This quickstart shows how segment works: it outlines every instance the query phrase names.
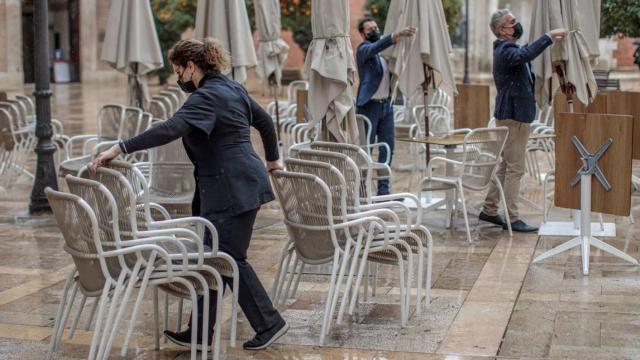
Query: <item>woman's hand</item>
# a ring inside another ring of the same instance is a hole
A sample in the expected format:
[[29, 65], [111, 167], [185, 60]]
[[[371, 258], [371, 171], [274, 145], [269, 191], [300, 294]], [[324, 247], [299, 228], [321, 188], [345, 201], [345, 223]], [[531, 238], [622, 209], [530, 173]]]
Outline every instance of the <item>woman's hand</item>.
[[267, 161], [267, 171], [270, 173], [275, 170], [282, 170], [283, 168], [278, 161]]
[[90, 164], [89, 169], [91, 174], [94, 175], [96, 172], [98, 167], [103, 166], [109, 163], [112, 159], [116, 157], [122, 153], [122, 152], [118, 143], [107, 150], [99, 154]]

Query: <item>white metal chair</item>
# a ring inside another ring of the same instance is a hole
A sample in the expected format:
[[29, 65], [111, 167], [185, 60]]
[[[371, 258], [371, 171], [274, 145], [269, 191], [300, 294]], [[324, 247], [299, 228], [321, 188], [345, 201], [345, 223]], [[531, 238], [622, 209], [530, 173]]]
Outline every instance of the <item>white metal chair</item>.
[[[496, 184], [500, 193], [510, 236], [512, 235], [509, 216], [507, 209], [502, 185], [496, 175], [501, 155], [509, 131], [505, 126], [495, 128], [482, 128], [472, 130], [465, 135], [464, 142], [462, 146], [461, 160], [450, 159], [438, 156], [431, 159], [427, 168], [427, 176], [420, 183], [419, 193], [430, 191], [444, 191], [455, 190], [456, 196], [454, 200], [454, 211], [446, 216], [450, 218], [458, 209], [457, 197], [460, 198], [468, 242], [472, 242], [464, 193], [465, 189], [475, 191], [486, 191], [493, 180]], [[452, 168], [450, 173], [444, 176], [434, 176], [431, 171], [433, 162], [443, 162]]]

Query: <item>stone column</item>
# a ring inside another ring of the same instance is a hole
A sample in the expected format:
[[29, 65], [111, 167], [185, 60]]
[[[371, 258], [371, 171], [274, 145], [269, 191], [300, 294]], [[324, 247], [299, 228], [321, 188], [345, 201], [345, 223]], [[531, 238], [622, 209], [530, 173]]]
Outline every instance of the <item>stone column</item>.
[[13, 89], [21, 89], [23, 82], [23, 66], [22, 43], [22, 17], [21, 0], [0, 0], [0, 50], [0, 87], [2, 90]]
[[80, 34], [81, 52], [80, 56], [81, 78], [81, 82], [102, 81], [109, 81], [119, 79], [125, 79], [126, 77], [111, 68], [100, 60], [101, 48], [104, 37], [110, 4], [111, 0], [82, 0], [80, 3]]

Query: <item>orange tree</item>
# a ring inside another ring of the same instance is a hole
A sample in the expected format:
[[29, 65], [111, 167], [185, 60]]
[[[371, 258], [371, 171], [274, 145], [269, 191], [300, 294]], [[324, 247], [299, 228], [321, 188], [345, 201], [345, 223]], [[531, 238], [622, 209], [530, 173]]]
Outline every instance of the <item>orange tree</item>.
[[176, 42], [180, 40], [182, 33], [195, 25], [195, 19], [197, 4], [197, 0], [151, 0], [152, 10], [165, 65], [152, 73], [158, 76], [161, 84], [165, 84], [168, 78], [173, 72], [167, 58], [167, 52]]

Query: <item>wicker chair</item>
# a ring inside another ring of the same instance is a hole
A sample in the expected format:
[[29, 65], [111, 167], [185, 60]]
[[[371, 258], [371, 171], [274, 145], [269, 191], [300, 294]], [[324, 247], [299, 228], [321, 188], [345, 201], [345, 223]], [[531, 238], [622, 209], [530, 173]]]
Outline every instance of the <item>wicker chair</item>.
[[[108, 357], [119, 322], [123, 315], [127, 301], [134, 287], [139, 286], [142, 293], [147, 286], [169, 286], [168, 284], [184, 289], [194, 304], [194, 326], [197, 326], [197, 293], [202, 294], [206, 305], [210, 286], [221, 283], [221, 277], [212, 269], [199, 268], [197, 272], [188, 262], [185, 251], [182, 255], [182, 263], [172, 261], [166, 251], [155, 243], [177, 240], [170, 237], [162, 237], [150, 238], [123, 246], [118, 237], [117, 221], [111, 221], [107, 224], [100, 224], [91, 204], [76, 195], [58, 192], [47, 188], [46, 193], [65, 240], [65, 250], [72, 255], [76, 267], [68, 277], [62, 299], [58, 309], [51, 344], [47, 358], [50, 359], [62, 336], [62, 332], [78, 288], [86, 295], [100, 296], [99, 309], [89, 355], [90, 359]], [[196, 342], [194, 337], [191, 346], [191, 360], [197, 359]], [[76, 178], [70, 180], [96, 186], [95, 182]], [[94, 193], [88, 200], [95, 201], [101, 197]], [[110, 296], [112, 304], [105, 315]], [[116, 215], [114, 206], [108, 216]], [[206, 317], [208, 309], [203, 309]], [[203, 274], [210, 275], [207, 280]], [[209, 328], [204, 320], [205, 329]], [[70, 291], [72, 296], [68, 297]]]
[[[386, 209], [394, 211], [402, 221], [400, 228], [394, 228], [394, 224], [388, 223], [389, 228], [402, 233], [402, 238], [411, 248], [411, 253], [418, 256], [417, 279], [416, 313], [422, 313], [422, 297], [424, 268], [426, 260], [426, 275], [424, 287], [425, 291], [424, 298], [427, 306], [430, 302], [430, 295], [432, 271], [432, 238], [430, 232], [421, 223], [421, 209], [418, 209], [416, 216], [403, 202], [391, 201], [372, 203], [363, 202], [360, 195], [362, 193], [360, 173], [358, 167], [352, 159], [346, 155], [339, 153], [316, 150], [304, 150], [299, 153], [300, 159], [329, 163], [337, 168], [345, 179], [347, 190], [347, 212], [352, 213], [359, 213], [379, 209]], [[374, 278], [372, 292], [375, 297], [376, 283], [375, 277], [377, 272], [374, 266]], [[365, 300], [368, 293], [367, 288], [369, 282], [365, 282]], [[340, 322], [343, 314], [341, 308], [338, 318]], [[406, 195], [415, 198], [413, 194]], [[350, 314], [354, 309], [350, 307]], [[406, 258], [410, 254], [404, 254]]]
[[[509, 235], [512, 236], [509, 216], [506, 210], [506, 202], [501, 184], [496, 174], [508, 132], [507, 127], [498, 127], [496, 128], [485, 128], [475, 129], [465, 134], [462, 153], [462, 159], [457, 160], [440, 157], [432, 157], [427, 168], [427, 176], [420, 183], [419, 192], [455, 190], [456, 194], [460, 198], [468, 242], [472, 243], [471, 235], [467, 213], [466, 203], [464, 195], [464, 189], [475, 191], [486, 191], [494, 180], [502, 197], [502, 203], [505, 209], [505, 215], [508, 225]], [[433, 176], [431, 171], [434, 162], [443, 162], [453, 167], [451, 174], [444, 176]], [[458, 210], [457, 201], [454, 200], [454, 211], [447, 215], [449, 219]]]
[[[108, 168], [102, 167], [98, 169], [95, 179], [104, 185], [114, 196], [120, 216], [120, 232], [125, 236], [136, 239], [151, 236], [167, 235], [190, 236], [196, 235], [198, 239], [198, 247], [204, 247], [204, 260], [205, 264], [213, 267], [223, 276], [233, 279], [232, 290], [233, 294], [230, 342], [232, 347], [235, 347], [236, 338], [239, 279], [239, 273], [236, 262], [230, 255], [218, 250], [218, 240], [216, 228], [206, 219], [199, 217], [188, 217], [176, 219], [170, 219], [168, 212], [158, 205], [149, 202], [149, 189], [142, 173], [130, 163], [115, 160], [110, 162]], [[210, 232], [212, 240], [211, 247], [203, 245], [202, 241], [206, 231]], [[168, 298], [165, 298], [165, 305], [164, 328], [168, 328], [167, 318]], [[181, 325], [182, 304], [180, 300], [178, 313], [177, 328]], [[155, 220], [152, 214], [152, 209], [163, 216], [166, 220]], [[190, 256], [191, 259], [201, 261], [201, 259]]]
[[[348, 217], [346, 211], [346, 201], [343, 188], [339, 195], [333, 194], [328, 185], [315, 175], [281, 171], [273, 171], [272, 176], [275, 190], [283, 210], [286, 225], [298, 260], [308, 264], [321, 264], [332, 262], [332, 269], [320, 336], [320, 345], [324, 344], [324, 338], [329, 334], [334, 311], [336, 307], [342, 281], [351, 258], [350, 254], [357, 244], [351, 236], [353, 227], [365, 229], [359, 233], [365, 236], [363, 256], [388, 249], [394, 251], [393, 245], [399, 242], [397, 235], [390, 239], [382, 221], [375, 216], [364, 215], [356, 219]], [[373, 245], [373, 238], [381, 230], [387, 235], [382, 243]], [[401, 256], [398, 251], [401, 287], [404, 290], [404, 277]], [[328, 171], [339, 174], [336, 169], [327, 164], [322, 165]], [[402, 293], [401, 305], [404, 311], [404, 293]], [[283, 277], [285, 270], [281, 268], [278, 275]]]

